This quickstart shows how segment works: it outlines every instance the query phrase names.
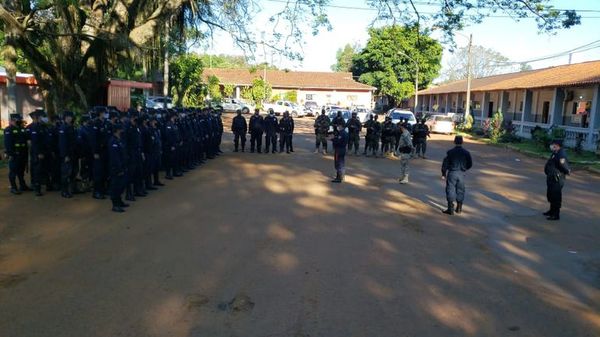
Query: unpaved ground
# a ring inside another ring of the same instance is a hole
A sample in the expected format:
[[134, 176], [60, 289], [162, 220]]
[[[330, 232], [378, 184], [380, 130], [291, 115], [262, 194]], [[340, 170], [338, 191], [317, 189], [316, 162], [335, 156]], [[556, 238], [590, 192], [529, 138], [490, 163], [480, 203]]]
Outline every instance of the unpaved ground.
[[[469, 176], [466, 215], [450, 218], [439, 213], [445, 201], [438, 167], [451, 138], [436, 136], [430, 143], [430, 159], [411, 161], [411, 185], [397, 185], [397, 161], [349, 156], [347, 184], [330, 185], [332, 158], [313, 154], [312, 134], [295, 136], [296, 154], [266, 155], [230, 152], [231, 146], [225, 145], [226, 154], [133, 205], [124, 215], [109, 212], [109, 202], [97, 202], [87, 195], [65, 200], [52, 193], [41, 198], [0, 194], [0, 337], [214, 336], [376, 337], [421, 336], [600, 336], [600, 209], [598, 205], [600, 178], [579, 171], [567, 182], [564, 220], [549, 224], [539, 213], [545, 210], [543, 162], [512, 152], [470, 143], [476, 166]], [[296, 121], [306, 127], [310, 119]]]

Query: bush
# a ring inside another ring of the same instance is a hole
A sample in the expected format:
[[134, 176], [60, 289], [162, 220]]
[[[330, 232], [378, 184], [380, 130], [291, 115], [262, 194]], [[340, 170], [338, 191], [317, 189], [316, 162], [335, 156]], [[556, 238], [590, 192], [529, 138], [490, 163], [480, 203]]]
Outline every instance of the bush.
[[544, 129], [538, 126], [535, 127], [535, 128], [531, 130], [532, 138], [539, 146], [546, 148], [549, 146], [552, 140], [552, 136]]
[[488, 131], [488, 135], [490, 139], [493, 143], [497, 143], [503, 135], [505, 133], [503, 121], [503, 116], [501, 112], [497, 111], [493, 116], [489, 124]]
[[504, 131], [502, 135], [500, 136], [498, 141], [502, 143], [520, 143], [522, 139], [518, 136], [516, 134], [516, 128], [515, 128], [513, 123], [509, 120], [504, 122], [504, 126], [503, 127]]

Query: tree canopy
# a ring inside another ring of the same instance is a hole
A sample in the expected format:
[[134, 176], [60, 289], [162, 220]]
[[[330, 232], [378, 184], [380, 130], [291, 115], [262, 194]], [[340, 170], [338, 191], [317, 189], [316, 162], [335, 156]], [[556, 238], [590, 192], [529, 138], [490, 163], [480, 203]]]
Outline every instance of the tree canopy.
[[442, 48], [441, 44], [427, 35], [420, 34], [415, 26], [389, 26], [380, 28], [373, 28], [369, 30], [369, 39], [364, 49], [353, 58], [352, 71], [353, 75], [358, 77], [360, 82], [368, 84], [378, 88], [377, 94], [387, 96], [391, 99], [392, 103], [410, 97], [414, 92], [414, 85], [418, 66], [419, 88], [426, 88], [439, 74], [441, 66]]
[[202, 87], [203, 78], [202, 80], [203, 65], [202, 60], [196, 54], [185, 54], [176, 57], [170, 64], [170, 78], [169, 82], [171, 86], [171, 92], [174, 98], [176, 105], [180, 106], [184, 104], [187, 106], [199, 106], [203, 104], [204, 99]]
[[348, 43], [344, 47], [339, 49], [336, 53], [336, 64], [331, 66], [331, 70], [337, 72], [350, 72], [351, 70], [353, 57], [360, 51], [361, 47], [357, 44], [352, 45]]

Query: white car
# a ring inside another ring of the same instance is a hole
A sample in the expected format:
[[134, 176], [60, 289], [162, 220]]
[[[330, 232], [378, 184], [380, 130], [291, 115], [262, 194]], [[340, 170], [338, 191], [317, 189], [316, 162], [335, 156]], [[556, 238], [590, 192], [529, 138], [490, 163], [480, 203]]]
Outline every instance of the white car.
[[362, 124], [366, 123], [369, 119], [372, 113], [371, 111], [363, 107], [357, 107], [352, 110], [352, 113], [357, 113], [357, 116], [361, 123]]
[[145, 104], [146, 108], [159, 109], [165, 108], [165, 101], [166, 103], [166, 108], [169, 109], [173, 108], [172, 98], [171, 97], [149, 96], [146, 99]]
[[452, 116], [440, 115], [432, 115], [426, 122], [426, 124], [429, 128], [430, 132], [435, 133], [450, 134], [454, 133], [455, 125]]
[[415, 116], [412, 112], [408, 110], [396, 109], [392, 109], [387, 113], [386, 117], [391, 117], [393, 125], [398, 123], [402, 120], [407, 120], [409, 125], [412, 127], [413, 126], [417, 123]]
[[305, 117], [304, 109], [289, 101], [283, 101], [281, 100], [274, 103], [268, 103], [264, 104], [264, 110], [268, 112], [273, 111], [276, 116], [282, 115], [286, 111], [288, 111], [292, 117]]
[[231, 98], [227, 98], [222, 100], [221, 107], [222, 105], [224, 111], [227, 112], [236, 112], [237, 110], [241, 110], [244, 114], [254, 113], [254, 105], [245, 101], [240, 99]]

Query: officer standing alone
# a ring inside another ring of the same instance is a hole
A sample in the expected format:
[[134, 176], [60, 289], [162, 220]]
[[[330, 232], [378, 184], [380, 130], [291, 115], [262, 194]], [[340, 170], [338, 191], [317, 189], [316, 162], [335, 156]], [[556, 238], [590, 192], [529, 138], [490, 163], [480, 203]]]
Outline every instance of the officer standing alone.
[[560, 211], [562, 204], [562, 191], [567, 177], [571, 172], [566, 154], [562, 146], [562, 141], [558, 140], [554, 140], [550, 146], [551, 155], [545, 166], [544, 170], [546, 175], [547, 189], [547, 199], [550, 204], [550, 210], [544, 213], [548, 220], [553, 221], [560, 220]]
[[[469, 152], [462, 147], [463, 141], [463, 136], [456, 136], [454, 141], [455, 147], [448, 151], [442, 165], [442, 179], [446, 179], [446, 193], [448, 208], [442, 212], [449, 215], [454, 215], [455, 211], [458, 214], [462, 213], [462, 208], [465, 195], [465, 172], [472, 167], [472, 158]], [[454, 202], [457, 201], [456, 209], [454, 209]]]
[[344, 181], [345, 171], [345, 160], [346, 150], [348, 143], [349, 136], [345, 129], [344, 125], [338, 123], [337, 128], [337, 132], [330, 138], [333, 144], [334, 152], [334, 164], [336, 171], [336, 178], [330, 182], [337, 183], [341, 183]]

